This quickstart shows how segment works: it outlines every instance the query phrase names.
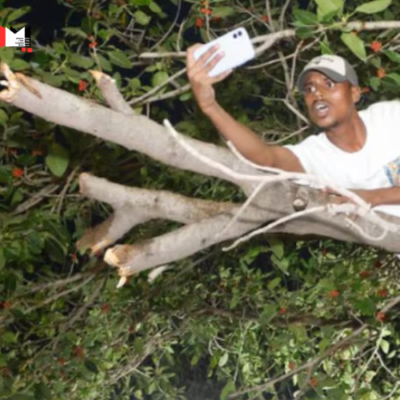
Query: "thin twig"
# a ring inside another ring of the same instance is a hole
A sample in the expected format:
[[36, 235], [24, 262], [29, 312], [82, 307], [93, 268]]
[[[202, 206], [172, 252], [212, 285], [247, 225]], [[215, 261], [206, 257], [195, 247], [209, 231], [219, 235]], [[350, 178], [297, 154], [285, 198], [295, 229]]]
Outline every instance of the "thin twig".
[[161, 89], [170, 83], [177, 78], [185, 74], [186, 72], [186, 67], [178, 72], [167, 79], [167, 80], [143, 95], [128, 102], [131, 106], [133, 106], [140, 103], [155, 93], [156, 93]]

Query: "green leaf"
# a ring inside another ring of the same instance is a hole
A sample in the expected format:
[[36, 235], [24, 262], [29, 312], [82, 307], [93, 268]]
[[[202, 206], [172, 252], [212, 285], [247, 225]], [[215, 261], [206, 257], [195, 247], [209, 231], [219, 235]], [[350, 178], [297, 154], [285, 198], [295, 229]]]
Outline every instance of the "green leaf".
[[142, 11], [139, 10], [134, 13], [134, 17], [136, 22], [141, 25], [148, 25], [148, 24], [150, 21], [151, 17], [146, 14]]
[[14, 59], [10, 64], [10, 68], [15, 71], [20, 71], [26, 69], [30, 67], [30, 64], [24, 60], [20, 59]]
[[212, 11], [213, 11], [213, 15], [214, 17], [225, 18], [235, 14], [235, 9], [232, 7], [226, 6], [222, 6], [224, 7], [214, 7]]
[[384, 53], [385, 54], [388, 56], [391, 61], [398, 63], [400, 63], [400, 54], [394, 51], [390, 50], [385, 50]]
[[8, 119], [8, 114], [2, 109], [0, 109], [0, 124], [4, 126], [8, 120], [9, 118]]
[[9, 15], [6, 19], [6, 24], [10, 24], [14, 21], [20, 18], [29, 12], [30, 12], [31, 8], [32, 7], [26, 6], [24, 7], [20, 7], [9, 14]]
[[77, 54], [73, 54], [71, 57], [70, 62], [74, 65], [82, 68], [87, 69], [91, 68], [93, 65], [93, 61], [91, 58], [85, 57], [82, 56]]
[[383, 352], [386, 354], [388, 354], [390, 346], [388, 341], [387, 341], [383, 339], [382, 339], [380, 344], [380, 348], [381, 347]]
[[[111, 72], [113, 68], [111, 64], [106, 58], [99, 54], [97, 54], [96, 57], [95, 61], [97, 61], [101, 69], [108, 72]], [[91, 56], [94, 57], [94, 55]]]
[[273, 254], [271, 257], [271, 260], [273, 263], [275, 265], [283, 272], [287, 275], [288, 273], [287, 271], [289, 267], [289, 262], [287, 258], [279, 259]]
[[54, 143], [50, 148], [49, 153], [46, 158], [46, 165], [55, 176], [60, 177], [65, 173], [68, 167], [69, 163], [69, 155], [66, 149], [64, 149], [60, 144]]
[[396, 86], [400, 86], [400, 75], [396, 73], [391, 73], [387, 75], [382, 79], [386, 80], [389, 79], [393, 81], [398, 85]]
[[44, 72], [39, 72], [44, 81], [52, 86], [59, 87], [62, 85], [65, 80], [65, 76], [63, 75], [55, 75], [51, 73], [42, 71]]
[[17, 343], [17, 337], [14, 333], [10, 331], [5, 331], [1, 336], [1, 343], [6, 345], [8, 344]]
[[138, 78], [133, 78], [128, 81], [129, 86], [134, 92], [138, 90], [141, 86], [141, 80]]
[[38, 400], [43, 400], [50, 399], [52, 398], [52, 394], [50, 390], [47, 386], [42, 383], [40, 383], [35, 386], [35, 399]]
[[377, 77], [372, 77], [370, 80], [370, 84], [371, 88], [375, 91], [378, 91], [379, 89], [380, 84], [381, 86], [381, 80]]
[[112, 63], [122, 68], [131, 69], [133, 65], [132, 64], [132, 63], [123, 51], [119, 50], [115, 50], [107, 53], [111, 62]]
[[344, 4], [344, 0], [315, 0], [318, 6], [317, 15], [318, 15], [318, 19], [321, 20], [325, 19], [328, 17], [332, 17], [340, 13], [342, 9]]
[[387, 9], [392, 2], [392, 0], [378, 0], [366, 3], [365, 3], [361, 5], [356, 8], [355, 12], [359, 12], [369, 14], [373, 14], [378, 13]]
[[87, 369], [91, 372], [95, 374], [98, 374], [99, 372], [99, 370], [97, 366], [93, 361], [89, 360], [85, 360], [84, 364]]
[[306, 39], [315, 36], [315, 30], [311, 28], [305, 27], [301, 27], [296, 29], [296, 36], [301, 39]]
[[74, 36], [81, 37], [87, 39], [87, 35], [88, 36], [82, 29], [73, 27], [66, 27], [68, 28], [63, 28], [63, 30], [66, 34], [67, 37], [69, 35]]
[[0, 248], [0, 271], [5, 267], [6, 263], [6, 261], [3, 248]]
[[183, 102], [183, 101], [187, 101], [191, 99], [193, 98], [191, 97], [193, 97], [191, 92], [186, 92], [188, 93], [185, 93], [179, 96], [179, 100]]
[[224, 353], [222, 357], [220, 358], [218, 363], [219, 367], [221, 367], [225, 366], [228, 361], [229, 357], [229, 354], [228, 353]]
[[275, 316], [277, 312], [277, 306], [273, 304], [268, 304], [264, 306], [263, 311], [260, 317], [260, 324], [263, 325], [267, 325]]
[[362, 312], [364, 315], [371, 316], [375, 314], [375, 304], [373, 300], [368, 298], [366, 298], [354, 302], [354, 306], [357, 310]]
[[224, 387], [221, 392], [220, 396], [220, 400], [227, 400], [229, 395], [235, 392], [236, 390], [235, 386], [233, 381], [229, 380]]
[[359, 58], [364, 61], [365, 60], [367, 56], [366, 51], [364, 44], [364, 42], [357, 36], [351, 33], [342, 33], [341, 35], [341, 39], [352, 52]]
[[270, 239], [272, 240], [269, 240], [270, 245], [270, 249], [277, 258], [281, 259], [284, 255], [284, 246], [282, 241], [274, 240]]
[[321, 40], [320, 44], [321, 54], [326, 55], [331, 55], [335, 53], [330, 49], [329, 43], [326, 37], [325, 38], [322, 42]]
[[153, 75], [152, 81], [152, 85], [153, 87], [157, 87], [161, 85], [168, 80], [169, 77], [167, 73], [163, 71], [160, 71]]
[[272, 281], [269, 282], [267, 287], [268, 287], [269, 290], [272, 290], [280, 284], [281, 280], [281, 278], [279, 277], [274, 278]]
[[294, 10], [294, 15], [296, 19], [296, 23], [297, 21], [299, 22], [303, 25], [314, 25], [318, 24], [317, 17], [317, 15], [309, 11], [299, 9], [295, 9], [297, 10]]
[[149, 6], [149, 9], [153, 12], [157, 14], [163, 14], [163, 12], [159, 5], [153, 1], [152, 1]]
[[14, 58], [15, 53], [14, 48], [8, 47], [3, 47], [1, 48], [0, 49], [0, 60], [8, 64], [10, 64]]

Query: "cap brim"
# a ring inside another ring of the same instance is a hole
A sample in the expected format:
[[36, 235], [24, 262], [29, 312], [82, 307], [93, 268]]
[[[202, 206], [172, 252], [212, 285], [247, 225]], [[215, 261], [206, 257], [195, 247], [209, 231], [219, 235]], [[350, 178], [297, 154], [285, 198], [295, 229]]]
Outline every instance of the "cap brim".
[[312, 71], [316, 71], [322, 73], [335, 82], [343, 82], [349, 79], [346, 78], [346, 77], [340, 74], [335, 71], [329, 70], [331, 69], [321, 67], [321, 68], [315, 67], [317, 68], [311, 68], [304, 71], [299, 75], [297, 82], [297, 86], [301, 92], [302, 90], [303, 92], [305, 80], [307, 76], [308, 73]]

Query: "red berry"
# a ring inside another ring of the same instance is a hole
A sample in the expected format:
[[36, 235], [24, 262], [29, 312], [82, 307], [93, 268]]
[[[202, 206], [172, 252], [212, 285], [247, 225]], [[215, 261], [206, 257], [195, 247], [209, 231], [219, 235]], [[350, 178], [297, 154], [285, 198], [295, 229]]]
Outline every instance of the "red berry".
[[14, 168], [12, 171], [12, 175], [17, 178], [23, 176], [24, 173], [23, 169], [19, 168]]
[[318, 384], [316, 377], [312, 377], [310, 380], [310, 385], [313, 387], [317, 386], [317, 382]]
[[338, 290], [331, 290], [330, 293], [330, 297], [335, 298], [339, 296], [340, 294]]
[[87, 85], [87, 81], [83, 80], [80, 80], [78, 88], [79, 91], [83, 91], [85, 90]]
[[197, 18], [196, 21], [196, 25], [199, 29], [200, 28], [202, 27], [204, 22], [202, 18]]
[[377, 312], [376, 317], [377, 320], [381, 322], [385, 320], [386, 316], [383, 312]]
[[377, 291], [377, 295], [380, 297], [387, 297], [388, 295], [388, 291], [384, 289], [381, 289]]
[[374, 41], [371, 43], [371, 47], [374, 52], [378, 52], [382, 47], [382, 43], [378, 41]]

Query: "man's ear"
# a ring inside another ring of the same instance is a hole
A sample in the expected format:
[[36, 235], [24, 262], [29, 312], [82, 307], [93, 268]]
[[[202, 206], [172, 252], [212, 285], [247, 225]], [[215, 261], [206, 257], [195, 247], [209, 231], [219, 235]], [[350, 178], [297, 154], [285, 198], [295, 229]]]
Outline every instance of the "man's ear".
[[361, 90], [359, 86], [356, 86], [352, 85], [351, 88], [351, 92], [354, 105], [355, 104], [356, 104], [360, 101], [361, 97]]

